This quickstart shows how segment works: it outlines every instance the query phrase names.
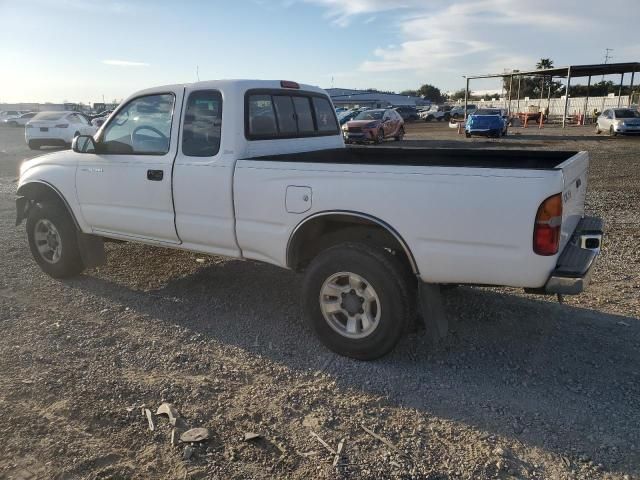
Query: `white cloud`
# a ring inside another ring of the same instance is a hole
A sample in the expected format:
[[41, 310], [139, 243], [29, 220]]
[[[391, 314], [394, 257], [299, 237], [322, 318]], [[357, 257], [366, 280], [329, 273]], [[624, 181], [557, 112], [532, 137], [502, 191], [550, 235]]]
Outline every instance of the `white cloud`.
[[132, 67], [145, 66], [149, 66], [150, 64], [142, 62], [129, 61], [123, 60], [116, 60], [110, 59], [112, 60], [102, 60], [102, 64], [117, 66]]
[[[596, 0], [581, 0], [579, 9], [573, 2], [559, 2], [555, 0], [539, 0], [532, 2], [517, 0], [398, 0], [394, 3], [387, 0], [303, 0], [326, 8], [326, 17], [334, 24], [342, 27], [356, 23], [366, 24], [368, 19], [375, 15], [384, 19], [396, 41], [394, 46], [374, 45], [368, 58], [361, 60], [355, 69], [363, 74], [377, 73], [391, 75], [396, 71], [409, 81], [428, 81], [446, 83], [461, 83], [463, 74], [502, 72], [506, 69], [533, 69], [540, 58], [551, 57], [557, 65], [573, 63], [597, 63], [600, 55], [594, 55], [598, 36], [593, 32], [605, 30], [629, 18], [623, 10], [602, 12]], [[609, 0], [622, 6], [623, 0]], [[632, 10], [639, 11], [635, 5]]]

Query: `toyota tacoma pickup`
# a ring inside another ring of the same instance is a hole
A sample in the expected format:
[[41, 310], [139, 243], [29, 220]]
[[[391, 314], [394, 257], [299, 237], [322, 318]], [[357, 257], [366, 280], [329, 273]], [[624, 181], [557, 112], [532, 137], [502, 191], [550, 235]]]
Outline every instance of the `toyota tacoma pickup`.
[[531, 292], [551, 294], [577, 294], [586, 287], [602, 238], [602, 220], [583, 216], [589, 160], [587, 152], [365, 147], [345, 148], [332, 103], [323, 89], [288, 81], [224, 80], [165, 86], [137, 92], [121, 104], [94, 136], [78, 136], [69, 150], [44, 155], [22, 163], [17, 193], [17, 225], [25, 219], [31, 253], [44, 272], [57, 279], [72, 276], [105, 262], [104, 239], [129, 241], [214, 255], [261, 261], [303, 273], [302, 302], [306, 318], [324, 344], [338, 353], [360, 359], [374, 359], [389, 352], [421, 311], [424, 319], [439, 312], [439, 285], [467, 284], [521, 287]]

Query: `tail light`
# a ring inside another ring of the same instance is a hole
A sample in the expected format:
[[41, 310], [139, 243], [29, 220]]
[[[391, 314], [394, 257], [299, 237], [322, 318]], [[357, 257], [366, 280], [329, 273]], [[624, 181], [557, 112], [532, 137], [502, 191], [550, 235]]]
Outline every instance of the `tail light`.
[[58, 124], [54, 126], [56, 127], [54, 128], [66, 128], [70, 125], [66, 124]]
[[558, 252], [560, 243], [562, 218], [562, 198], [561, 194], [556, 194], [544, 200], [538, 209], [535, 221], [533, 240], [533, 249], [536, 254], [547, 256], [554, 255]]
[[296, 82], [292, 81], [282, 80], [280, 83], [282, 88], [300, 89], [300, 85]]

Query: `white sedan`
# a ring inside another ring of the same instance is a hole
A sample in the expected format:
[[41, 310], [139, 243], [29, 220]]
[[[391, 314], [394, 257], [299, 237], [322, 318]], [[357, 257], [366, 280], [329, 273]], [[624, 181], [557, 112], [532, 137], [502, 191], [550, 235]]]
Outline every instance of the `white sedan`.
[[38, 112], [29, 112], [16, 117], [12, 117], [2, 120], [2, 124], [8, 126], [16, 127], [25, 126]]
[[40, 112], [30, 121], [25, 125], [25, 139], [30, 149], [36, 150], [45, 145], [54, 146], [70, 146], [73, 138], [79, 135], [92, 135], [97, 131], [97, 127], [91, 125], [84, 116], [76, 112], [63, 111], [61, 112]]

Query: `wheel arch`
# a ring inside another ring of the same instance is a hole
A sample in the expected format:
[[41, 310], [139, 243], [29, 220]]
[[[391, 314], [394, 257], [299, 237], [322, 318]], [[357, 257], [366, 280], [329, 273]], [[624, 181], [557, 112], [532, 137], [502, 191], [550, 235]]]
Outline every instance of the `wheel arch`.
[[77, 229], [81, 231], [80, 225], [70, 205], [62, 193], [54, 185], [42, 180], [32, 180], [20, 186], [17, 191], [17, 196], [26, 199], [24, 206], [24, 211], [18, 212], [19, 216], [16, 223], [18, 223], [27, 216], [32, 203], [33, 202], [48, 200], [57, 201], [63, 205], [72, 219]]
[[[358, 228], [360, 232], [369, 231], [376, 231], [382, 234], [378, 239], [398, 248], [401, 252], [414, 275], [419, 275], [419, 270], [414, 257], [407, 243], [397, 230], [383, 220], [372, 215], [356, 211], [342, 210], [332, 210], [314, 213], [298, 223], [289, 237], [286, 249], [286, 259], [287, 267], [297, 271], [303, 267], [321, 250], [336, 243], [338, 238], [344, 241], [349, 241], [348, 236]], [[305, 255], [303, 248], [307, 239], [311, 241], [310, 251]], [[340, 238], [338, 231], [347, 235]], [[340, 225], [336, 230], [335, 225]]]

